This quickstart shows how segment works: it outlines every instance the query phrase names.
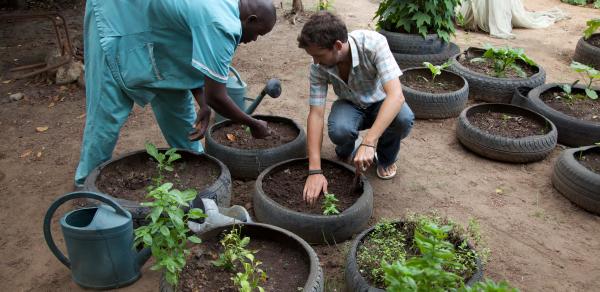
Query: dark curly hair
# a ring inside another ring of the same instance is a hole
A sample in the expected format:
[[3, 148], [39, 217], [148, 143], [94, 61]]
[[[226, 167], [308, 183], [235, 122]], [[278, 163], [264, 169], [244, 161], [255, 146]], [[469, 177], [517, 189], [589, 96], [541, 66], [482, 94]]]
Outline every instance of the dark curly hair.
[[347, 42], [347, 28], [343, 21], [335, 15], [326, 11], [322, 11], [312, 15], [307, 23], [303, 27], [301, 33], [298, 37], [298, 47], [304, 49], [313, 44], [325, 49], [332, 49], [336, 41]]

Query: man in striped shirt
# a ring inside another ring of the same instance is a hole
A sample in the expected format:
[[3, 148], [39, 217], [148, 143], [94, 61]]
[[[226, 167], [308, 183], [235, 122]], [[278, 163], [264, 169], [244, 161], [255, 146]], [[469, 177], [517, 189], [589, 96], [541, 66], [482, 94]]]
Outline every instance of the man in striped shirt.
[[[344, 161], [352, 161], [358, 172], [364, 172], [373, 164], [377, 163], [377, 176], [383, 179], [391, 179], [396, 175], [397, 169], [395, 163], [400, 147], [400, 141], [407, 136], [413, 125], [414, 115], [404, 100], [399, 77], [402, 73], [394, 59], [384, 36], [373, 31], [359, 30], [348, 33], [345, 24], [336, 16], [328, 12], [318, 12], [304, 26], [298, 39], [299, 47], [305, 50], [313, 59], [310, 70], [310, 110], [307, 123], [309, 166], [309, 175], [305, 184], [303, 195], [307, 202], [314, 203], [322, 192], [327, 192], [327, 180], [321, 170], [321, 153], [325, 108], [328, 85], [331, 84], [338, 99], [333, 103], [328, 120], [328, 135], [336, 146], [335, 150], [338, 158]], [[359, 131], [369, 129], [360, 141]]]

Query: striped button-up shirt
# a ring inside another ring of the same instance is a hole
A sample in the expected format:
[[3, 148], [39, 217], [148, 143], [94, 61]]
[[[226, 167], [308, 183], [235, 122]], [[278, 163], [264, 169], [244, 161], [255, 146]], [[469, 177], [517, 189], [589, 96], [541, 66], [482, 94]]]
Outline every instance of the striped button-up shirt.
[[327, 67], [316, 64], [311, 64], [310, 73], [310, 95], [309, 102], [311, 106], [325, 106], [328, 84], [331, 84], [338, 98], [349, 100], [356, 105], [363, 108], [385, 99], [386, 94], [383, 88], [383, 84], [403, 74], [395, 60], [384, 36], [374, 31], [364, 30], [357, 30], [348, 34], [348, 40], [352, 57], [352, 66], [348, 78], [348, 83], [344, 82], [339, 75], [337, 66]]

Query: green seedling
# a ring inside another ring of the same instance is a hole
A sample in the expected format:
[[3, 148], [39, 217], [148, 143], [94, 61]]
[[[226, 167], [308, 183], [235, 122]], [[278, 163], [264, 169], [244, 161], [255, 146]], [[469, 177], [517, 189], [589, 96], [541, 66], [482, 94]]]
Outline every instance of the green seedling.
[[598, 99], [598, 95], [596, 91], [592, 87], [593, 83], [600, 81], [600, 71], [581, 63], [573, 61], [570, 66], [574, 71], [582, 74], [587, 81], [585, 85], [586, 86], [585, 91], [587, 97], [593, 100]]
[[324, 196], [324, 200], [322, 208], [323, 210], [323, 214], [326, 215], [336, 215], [340, 213], [338, 209], [337, 208], [336, 204], [339, 200], [335, 197], [335, 194], [329, 193], [325, 193]]
[[578, 80], [577, 80], [571, 84], [560, 84], [559, 86], [563, 91], [563, 95], [560, 95], [555, 98], [565, 98], [569, 101], [571, 101], [577, 98], [582, 96], [578, 94], [573, 94], [572, 90], [575, 85], [580, 81]]
[[317, 4], [317, 11], [331, 11], [333, 8], [333, 1], [331, 0], [319, 0]]
[[369, 244], [363, 244], [358, 247], [357, 254], [357, 259], [361, 266], [365, 268], [373, 282], [380, 286], [385, 284], [385, 275], [383, 267], [381, 265], [382, 262], [394, 262], [398, 261], [402, 262], [406, 259], [405, 242], [406, 240], [404, 235], [398, 227], [393, 223], [387, 220], [383, 220], [376, 225], [374, 229], [369, 235], [368, 240]]
[[470, 62], [484, 62], [487, 60], [492, 60], [494, 67], [494, 71], [495, 77], [504, 78], [506, 75], [506, 71], [510, 68], [514, 70], [520, 77], [524, 78], [528, 76], [523, 70], [515, 61], [520, 60], [531, 66], [536, 66], [535, 62], [525, 55], [524, 50], [520, 48], [503, 47], [497, 48], [487, 44], [485, 47], [486, 50], [482, 57], [470, 59]]
[[[593, 19], [589, 20], [586, 22], [587, 26], [583, 33], [584, 33], [584, 39], [589, 39], [593, 33], [595, 33], [600, 27], [600, 18], [595, 18], [597, 19]], [[596, 2], [600, 3], [600, 0]]]
[[258, 285], [267, 281], [267, 274], [261, 269], [258, 267], [262, 264], [260, 261], [256, 261], [253, 256], [252, 258], [248, 258], [248, 262], [242, 262], [243, 272], [237, 272], [235, 277], [230, 278], [233, 280], [234, 284], [238, 286], [238, 291], [243, 292], [250, 292], [255, 291], [264, 292], [264, 288]]
[[196, 198], [196, 191], [192, 190], [180, 191], [176, 189], [172, 189], [173, 183], [164, 183], [148, 193], [147, 197], [154, 201], [141, 203], [142, 206], [151, 208], [151, 212], [146, 218], [151, 220], [148, 225], [140, 227], [134, 230], [135, 238], [135, 247], [142, 243], [144, 247], [151, 248], [155, 263], [151, 270], [164, 270], [167, 282], [172, 285], [177, 286], [179, 275], [186, 263], [186, 257], [190, 252], [187, 246], [188, 242], [197, 243], [201, 243], [200, 239], [194, 235], [188, 236], [189, 231], [187, 223], [189, 219], [197, 219], [206, 217], [202, 210], [197, 208], [191, 208], [186, 215], [181, 207], [189, 207], [189, 203]]
[[[434, 65], [431, 63], [427, 62], [423, 62], [423, 65], [429, 69], [432, 75], [431, 80], [432, 83], [434, 83], [435, 78], [440, 75], [442, 74], [442, 70], [450, 66], [451, 64], [451, 62], [449, 61], [441, 65]], [[425, 80], [429, 82], [426, 78], [423, 77]]]
[[157, 177], [153, 178], [155, 188], [156, 187], [163, 184], [164, 176], [164, 172], [167, 171], [172, 172], [174, 169], [173, 162], [181, 158], [181, 155], [177, 153], [175, 148], [170, 149], [164, 153], [159, 152], [156, 146], [150, 142], [147, 141], [145, 144], [146, 152], [157, 161], [157, 169], [158, 173]]
[[233, 227], [223, 238], [220, 242], [224, 249], [224, 252], [220, 254], [218, 259], [212, 263], [216, 266], [231, 271], [235, 270], [235, 265], [238, 261], [243, 263], [246, 260], [254, 261], [254, 252], [246, 249], [246, 247], [250, 242], [250, 237], [241, 237], [241, 227], [237, 228]]
[[507, 121], [511, 119], [512, 117], [513, 119], [513, 117], [507, 114], [502, 114], [501, 117], [502, 120], [506, 122]]

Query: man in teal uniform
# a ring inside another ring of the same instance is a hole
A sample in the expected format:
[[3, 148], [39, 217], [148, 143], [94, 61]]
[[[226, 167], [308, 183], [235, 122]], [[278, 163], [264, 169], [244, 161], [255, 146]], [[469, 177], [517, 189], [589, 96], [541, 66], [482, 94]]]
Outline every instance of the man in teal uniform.
[[[76, 186], [80, 186], [94, 167], [111, 158], [120, 130], [135, 103], [141, 106], [151, 105], [163, 135], [171, 147], [203, 151], [202, 146], [198, 140], [204, 136], [210, 116], [210, 108], [226, 117], [249, 126], [254, 137], [261, 138], [269, 134], [266, 122], [252, 118], [239, 109], [227, 95], [225, 87], [231, 61], [238, 44], [251, 42], [271, 31], [276, 21], [276, 14], [272, 0], [220, 0], [216, 1], [172, 0], [87, 0], [84, 23], [85, 33], [86, 120], [80, 159], [75, 176]], [[194, 107], [194, 99], [201, 109], [196, 113]]]

